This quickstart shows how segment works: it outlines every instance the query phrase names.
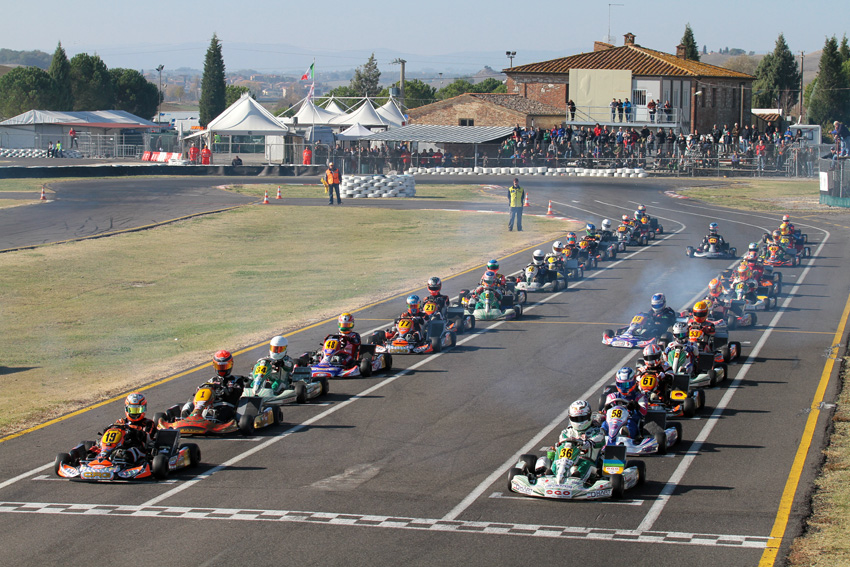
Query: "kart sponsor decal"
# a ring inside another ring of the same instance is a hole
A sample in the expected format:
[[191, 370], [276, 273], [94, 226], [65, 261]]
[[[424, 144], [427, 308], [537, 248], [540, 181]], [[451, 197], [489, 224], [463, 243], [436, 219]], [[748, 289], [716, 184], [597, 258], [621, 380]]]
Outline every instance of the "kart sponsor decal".
[[550, 489], [545, 490], [546, 495], [555, 496], [565, 497], [569, 497], [573, 494], [568, 490], [564, 490], [556, 489], [557, 490]]
[[108, 429], [103, 435], [101, 441], [101, 445], [115, 445], [119, 444], [122, 440], [124, 436], [123, 430], [115, 428], [117, 429]]
[[462, 533], [567, 539], [618, 541], [623, 542], [730, 547], [734, 548], [765, 549], [770, 536], [650, 531], [591, 527], [526, 524], [499, 522], [452, 520], [344, 513], [262, 509], [208, 508], [168, 506], [136, 506], [105, 504], [86, 504], [15, 502], [0, 501], [0, 513], [15, 513], [77, 516], [113, 516], [143, 518], [167, 518], [171, 523], [176, 519], [190, 519], [194, 520], [290, 522], [317, 525], [341, 525], [367, 528], [402, 529]]
[[80, 478], [88, 480], [109, 480], [113, 478], [113, 473], [111, 472], [91, 470], [87, 470], [80, 473]]

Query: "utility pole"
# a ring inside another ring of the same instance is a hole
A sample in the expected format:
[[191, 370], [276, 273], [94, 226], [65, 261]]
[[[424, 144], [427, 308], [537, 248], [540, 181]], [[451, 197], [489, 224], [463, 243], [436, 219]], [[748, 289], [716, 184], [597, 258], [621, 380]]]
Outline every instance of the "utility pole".
[[610, 45], [612, 43], [611, 30], [611, 7], [614, 6], [624, 6], [624, 4], [610, 3], [608, 5], [609, 10], [608, 21], [608, 30], [607, 41]]
[[162, 72], [165, 66], [161, 64], [156, 68], [159, 74], [159, 79], [158, 102], [158, 108], [157, 123], [161, 123], [161, 103], [163, 98], [162, 91]]
[[405, 68], [406, 60], [398, 58], [391, 62], [391, 64], [400, 64], [400, 103], [403, 112], [405, 108]]
[[801, 51], [801, 72], [800, 70], [801, 77], [800, 84], [799, 103], [800, 107], [799, 118], [799, 122], [797, 123], [803, 124], [803, 113], [804, 105], [803, 101], [804, 85], [804, 80], [803, 76], [804, 70], [804, 59], [805, 55], [803, 51]]

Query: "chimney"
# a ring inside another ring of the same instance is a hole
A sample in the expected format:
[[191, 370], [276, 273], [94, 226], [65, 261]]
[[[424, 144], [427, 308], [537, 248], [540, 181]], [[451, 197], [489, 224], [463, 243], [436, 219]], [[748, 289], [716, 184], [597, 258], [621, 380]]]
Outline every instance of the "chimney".
[[626, 33], [624, 36], [624, 45], [635, 45], [635, 35], [632, 33]]
[[685, 46], [681, 43], [676, 46], [676, 57], [681, 59], [685, 59], [686, 58], [685, 53]]

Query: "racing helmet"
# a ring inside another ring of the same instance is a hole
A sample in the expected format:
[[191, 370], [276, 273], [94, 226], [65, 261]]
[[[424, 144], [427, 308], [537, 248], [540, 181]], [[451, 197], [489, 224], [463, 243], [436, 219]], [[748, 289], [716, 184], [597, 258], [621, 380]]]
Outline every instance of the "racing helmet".
[[588, 402], [584, 400], [577, 400], [570, 405], [569, 410], [569, 418], [571, 427], [575, 430], [581, 432], [586, 431], [591, 425], [591, 419], [592, 411]]
[[429, 279], [427, 283], [427, 287], [430, 293], [430, 295], [435, 296], [440, 294], [442, 283], [439, 277], [434, 276]]
[[413, 294], [408, 296], [406, 300], [408, 307], [408, 313], [415, 315], [420, 313], [420, 296]]
[[782, 236], [790, 234], [790, 227], [789, 223], [785, 222], [784, 222], [780, 225], [779, 229]]
[[348, 313], [342, 313], [338, 318], [338, 327], [341, 334], [347, 334], [353, 331], [354, 325], [354, 318], [352, 314]]
[[694, 320], [700, 323], [704, 322], [708, 316], [709, 306], [708, 302], [704, 300], [700, 300], [694, 305], [693, 310], [693, 316]]
[[568, 247], [575, 247], [577, 243], [577, 239], [575, 235], [574, 235], [566, 237], [568, 238], [566, 243]]
[[718, 229], [719, 228], [717, 222], [713, 222], [709, 224], [709, 234], [713, 236], [717, 235]]
[[719, 297], [721, 293], [721, 288], [719, 280], [716, 277], [709, 282], [708, 287], [710, 297], [715, 298]]
[[545, 255], [543, 251], [538, 249], [533, 252], [532, 257], [533, 264], [537, 266], [542, 266], [544, 263], [544, 259]]
[[643, 215], [642, 214], [640, 211], [636, 210], [634, 213], [634, 218], [637, 219], [641, 219]]
[[282, 336], [276, 336], [271, 339], [269, 354], [272, 359], [276, 360], [280, 360], [284, 359], [288, 344], [288, 340]]
[[635, 378], [635, 371], [629, 367], [623, 367], [616, 373], [616, 388], [621, 395], [628, 395], [636, 391], [637, 385]]
[[125, 399], [125, 415], [128, 421], [133, 422], [137, 422], [144, 419], [146, 410], [146, 399], [144, 395], [140, 393], [135, 392], [128, 395]]
[[784, 222], [790, 222], [790, 217], [788, 214], [784, 214], [786, 215], [783, 215], [782, 220]]
[[778, 229], [777, 229], [772, 232], [772, 235], [771, 235], [774, 241], [779, 241], [782, 235], [780, 230]]
[[591, 223], [587, 223], [585, 229], [587, 237], [588, 236], [595, 236], [596, 234], [596, 229], [595, 225]]
[[739, 280], [746, 280], [752, 278], [752, 271], [747, 263], [743, 263], [736, 269], [736, 275]]
[[229, 376], [233, 366], [233, 358], [230, 352], [226, 350], [219, 350], [214, 354], [213, 361], [213, 365], [217, 374], [220, 376], [225, 377]]
[[488, 261], [487, 266], [487, 270], [490, 270], [496, 272], [499, 270], [499, 263], [496, 259], [492, 259]]
[[566, 234], [567, 239], [576, 239], [577, 237], [576, 233], [571, 231]]
[[756, 263], [758, 259], [758, 253], [755, 251], [748, 251], [743, 258], [748, 264], [752, 269]]
[[552, 249], [555, 254], [562, 254], [563, 252], [564, 247], [565, 247], [563, 242], [559, 241], [555, 241], [552, 246]]
[[[496, 273], [492, 271], [487, 270], [481, 280], [481, 285], [488, 289], [490, 289], [494, 287], [496, 283]], [[542, 263], [542, 254], [541, 256], [541, 265]]]
[[611, 230], [611, 226], [612, 226], [610, 219], [604, 219], [601, 224], [602, 230], [609, 231]]
[[673, 325], [672, 332], [673, 336], [679, 341], [683, 341], [687, 338], [689, 333], [688, 327], [686, 323], [682, 321], [678, 321]]
[[659, 368], [661, 366], [663, 351], [657, 344], [649, 344], [643, 350], [643, 358], [645, 363], [648, 368], [655, 369]]
[[666, 296], [662, 293], [657, 293], [652, 296], [651, 301], [651, 307], [653, 312], [659, 312], [666, 307]]
[[621, 218], [624, 223], [625, 223], [629, 222], [630, 218], [628, 214], [623, 214]]
[[588, 245], [588, 242], [585, 240], [581, 240], [578, 244], [579, 248], [583, 250], [587, 249]]
[[637, 211], [642, 215], [646, 215], [646, 206], [642, 204], [639, 204], [637, 208]]
[[758, 251], [759, 247], [758, 243], [754, 242], [752, 242], [748, 244], [748, 251]]

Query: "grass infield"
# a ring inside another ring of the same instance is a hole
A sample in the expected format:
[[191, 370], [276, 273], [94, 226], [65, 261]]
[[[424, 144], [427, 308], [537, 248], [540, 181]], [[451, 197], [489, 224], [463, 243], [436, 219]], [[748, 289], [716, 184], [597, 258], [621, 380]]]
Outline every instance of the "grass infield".
[[697, 188], [677, 189], [677, 193], [715, 205], [744, 210], [787, 212], [822, 212], [836, 209], [819, 204], [819, 187], [817, 179], [791, 179], [755, 178], [744, 181], [718, 181], [718, 185]]

